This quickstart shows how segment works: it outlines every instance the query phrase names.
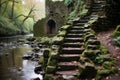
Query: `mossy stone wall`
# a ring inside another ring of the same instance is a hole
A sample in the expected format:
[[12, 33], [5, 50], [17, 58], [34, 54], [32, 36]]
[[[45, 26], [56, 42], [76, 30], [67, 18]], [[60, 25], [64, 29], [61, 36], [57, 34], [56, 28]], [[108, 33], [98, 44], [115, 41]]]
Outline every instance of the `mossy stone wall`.
[[[66, 16], [68, 15], [68, 10], [66, 6], [65, 6], [63, 1], [58, 1], [46, 0], [46, 17], [43, 19], [36, 22], [34, 26], [34, 36], [37, 37], [48, 36], [52, 36], [56, 35], [56, 34], [61, 26], [65, 24], [66, 20]], [[47, 30], [48, 30], [47, 26], [47, 22], [50, 20], [51, 20], [55, 21], [56, 25], [55, 26], [55, 30], [53, 34], [47, 34]]]

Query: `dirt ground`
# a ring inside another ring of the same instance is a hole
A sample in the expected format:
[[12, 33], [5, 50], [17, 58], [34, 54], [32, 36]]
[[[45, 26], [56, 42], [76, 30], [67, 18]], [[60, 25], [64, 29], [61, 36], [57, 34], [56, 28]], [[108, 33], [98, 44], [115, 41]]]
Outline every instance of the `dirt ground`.
[[109, 76], [102, 80], [120, 80], [120, 47], [116, 46], [114, 43], [112, 36], [114, 29], [111, 29], [111, 30], [103, 32], [99, 32], [97, 35], [98, 38], [103, 45], [108, 49], [110, 53], [115, 59], [117, 63], [116, 66], [118, 70], [118, 73], [114, 74], [113, 74]]

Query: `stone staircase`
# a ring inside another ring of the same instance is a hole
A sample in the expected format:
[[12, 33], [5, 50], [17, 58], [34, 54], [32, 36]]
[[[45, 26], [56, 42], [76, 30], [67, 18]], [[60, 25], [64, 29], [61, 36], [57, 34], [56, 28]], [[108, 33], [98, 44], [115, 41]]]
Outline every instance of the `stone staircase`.
[[[73, 22], [73, 24], [69, 29], [68, 27], [67, 32], [61, 45], [60, 46], [59, 53], [57, 54], [57, 58], [53, 58], [51, 57], [47, 60], [49, 60], [47, 64], [47, 68], [45, 69], [46, 73], [44, 77], [45, 79], [46, 80], [68, 80], [72, 78], [76, 78], [76, 77], [78, 78], [73, 80], [79, 80], [83, 78], [84, 78], [83, 80], [87, 78], [90, 79], [94, 78], [96, 75], [97, 71], [94, 66], [94, 63], [91, 62], [92, 59], [94, 61], [96, 55], [101, 54], [100, 47], [99, 48], [100, 43], [97, 39], [94, 33], [93, 33], [91, 28], [87, 26], [84, 25], [87, 24], [89, 20], [90, 20], [97, 16], [96, 15], [101, 9], [102, 6], [100, 6], [105, 4], [105, 0], [95, 0], [94, 5], [93, 3], [92, 14], [89, 16], [85, 17], [81, 19], [71, 21]], [[50, 61], [54, 63], [53, 65], [49, 65]], [[55, 54], [54, 56], [56, 56]], [[49, 71], [50, 70], [52, 71]]]

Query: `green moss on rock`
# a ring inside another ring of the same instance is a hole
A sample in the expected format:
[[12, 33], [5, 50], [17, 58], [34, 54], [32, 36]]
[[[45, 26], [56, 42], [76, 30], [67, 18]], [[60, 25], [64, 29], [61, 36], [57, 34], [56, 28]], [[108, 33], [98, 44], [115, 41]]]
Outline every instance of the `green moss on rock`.
[[46, 73], [50, 74], [48, 73], [54, 73], [56, 70], [56, 66], [47, 66], [46, 69]]

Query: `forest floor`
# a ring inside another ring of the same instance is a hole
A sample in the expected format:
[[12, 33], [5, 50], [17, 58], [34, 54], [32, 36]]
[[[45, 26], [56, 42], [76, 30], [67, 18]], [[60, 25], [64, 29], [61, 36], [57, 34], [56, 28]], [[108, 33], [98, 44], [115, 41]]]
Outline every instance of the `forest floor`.
[[114, 41], [113, 40], [112, 34], [113, 34], [114, 29], [112, 29], [107, 31], [101, 32], [100, 32], [97, 34], [98, 38], [103, 45], [107, 48], [110, 53], [116, 61], [116, 66], [118, 70], [119, 71], [115, 74], [113, 74], [105, 78], [104, 80], [120, 80], [120, 47], [116, 46]]

